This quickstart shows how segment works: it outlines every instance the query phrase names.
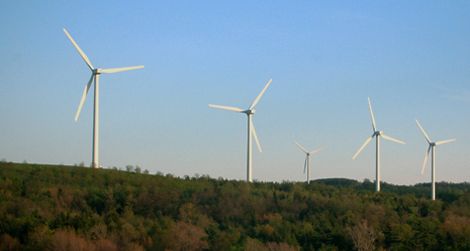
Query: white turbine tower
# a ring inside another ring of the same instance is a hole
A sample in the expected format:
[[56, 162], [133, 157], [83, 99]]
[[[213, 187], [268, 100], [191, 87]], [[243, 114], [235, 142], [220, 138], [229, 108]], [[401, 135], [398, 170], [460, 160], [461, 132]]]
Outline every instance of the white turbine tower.
[[93, 82], [94, 82], [94, 105], [93, 110], [94, 114], [93, 121], [93, 126], [92, 163], [92, 167], [96, 168], [99, 167], [99, 78], [100, 74], [107, 73], [114, 73], [144, 68], [143, 64], [140, 66], [136, 66], [117, 68], [106, 68], [108, 69], [94, 68], [94, 67], [88, 58], [65, 28], [63, 30], [66, 35], [76, 49], [91, 71], [91, 76], [87, 84], [84, 89], [77, 111], [75, 117], [75, 121], [77, 121], [86, 98], [88, 92]]
[[247, 134], [248, 138], [247, 147], [247, 182], [252, 182], [252, 149], [251, 151], [252, 143], [252, 136], [254, 137], [259, 151], [262, 152], [262, 149], [257, 135], [256, 130], [252, 121], [252, 118], [255, 113], [255, 107], [258, 103], [272, 82], [272, 79], [270, 79], [262, 90], [252, 103], [249, 108], [245, 110], [237, 107], [226, 106], [209, 104], [209, 107], [219, 109], [225, 110], [242, 113], [246, 114], [248, 119], [247, 128], [248, 126]]
[[380, 138], [382, 137], [387, 140], [398, 143], [402, 144], [406, 144], [403, 141], [396, 139], [384, 134], [384, 132], [382, 131], [377, 130], [375, 119], [372, 109], [370, 98], [368, 98], [369, 108], [372, 124], [373, 134], [369, 137], [366, 140], [363, 144], [354, 155], [352, 158], [354, 160], [369, 143], [375, 136], [376, 142], [376, 191], [379, 192], [380, 190], [380, 178], [381, 180], [380, 171]]
[[309, 184], [310, 180], [310, 156], [321, 151], [321, 148], [316, 150], [311, 151], [305, 150], [307, 149], [297, 142], [294, 142], [298, 147], [300, 150], [306, 154], [304, 165], [304, 173], [308, 174], [307, 175], [307, 184]]
[[416, 121], [417, 125], [421, 131], [429, 145], [427, 150], [425, 153], [425, 155], [421, 171], [421, 174], [423, 174], [426, 166], [428, 157], [431, 152], [431, 178], [432, 192], [431, 194], [432, 200], [435, 200], [435, 147], [439, 145], [450, 143], [455, 141], [457, 139], [452, 139], [439, 141], [435, 142], [432, 141], [429, 136], [421, 125], [417, 119]]

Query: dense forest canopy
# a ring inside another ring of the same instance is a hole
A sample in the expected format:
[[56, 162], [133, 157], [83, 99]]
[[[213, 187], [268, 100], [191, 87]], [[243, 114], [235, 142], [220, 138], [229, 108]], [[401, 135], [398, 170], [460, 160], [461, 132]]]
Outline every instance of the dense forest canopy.
[[0, 166], [0, 250], [343, 250], [470, 250], [470, 183], [455, 184], [437, 183], [437, 201], [429, 200], [430, 185], [399, 186], [383, 183], [383, 192], [375, 193], [373, 183], [367, 180], [363, 182], [344, 179], [327, 179], [314, 181], [309, 184], [298, 182], [269, 183], [257, 182], [250, 184], [246, 182], [211, 178], [206, 176], [178, 178], [169, 175], [141, 173], [134, 170], [126, 171], [66, 166], [19, 164], [2, 162]]

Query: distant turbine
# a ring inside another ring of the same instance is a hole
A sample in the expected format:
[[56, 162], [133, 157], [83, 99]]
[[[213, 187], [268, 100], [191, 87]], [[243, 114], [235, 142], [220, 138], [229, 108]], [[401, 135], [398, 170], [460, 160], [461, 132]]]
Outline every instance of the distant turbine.
[[427, 163], [428, 156], [431, 152], [432, 153], [431, 158], [431, 174], [432, 192], [431, 194], [432, 200], [435, 200], [435, 147], [439, 145], [450, 143], [455, 141], [457, 139], [452, 139], [434, 142], [432, 141], [424, 129], [421, 125], [417, 119], [416, 121], [417, 125], [421, 131], [429, 145], [427, 150], [425, 153], [425, 155], [421, 171], [421, 174], [423, 174]]
[[307, 184], [309, 184], [310, 180], [310, 155], [312, 155], [321, 151], [321, 148], [316, 150], [310, 151], [306, 150], [306, 148], [302, 146], [302, 145], [297, 142], [294, 142], [298, 147], [300, 150], [306, 154], [304, 165], [304, 174], [306, 171], [307, 175]]
[[93, 126], [92, 163], [92, 167], [96, 168], [99, 167], [99, 78], [100, 74], [107, 73], [114, 73], [144, 68], [144, 65], [138, 66], [127, 67], [119, 68], [107, 68], [109, 69], [94, 68], [92, 64], [88, 58], [65, 28], [63, 30], [65, 34], [71, 42], [87, 65], [90, 69], [92, 74], [87, 84], [84, 89], [77, 111], [75, 117], [75, 121], [78, 121], [79, 116], [84, 103], [88, 92], [93, 82], [94, 82], [94, 110]]
[[372, 123], [373, 134], [369, 137], [366, 140], [363, 144], [354, 155], [355, 156], [352, 157], [353, 161], [370, 142], [375, 136], [376, 140], [376, 191], [379, 192], [380, 190], [380, 177], [381, 179], [380, 172], [380, 137], [382, 137], [387, 140], [398, 143], [402, 144], [406, 143], [402, 141], [391, 137], [384, 134], [384, 132], [382, 131], [377, 130], [376, 125], [375, 118], [372, 109], [370, 98], [368, 98], [369, 107]]
[[270, 85], [273, 79], [270, 79], [262, 90], [252, 103], [249, 108], [245, 110], [237, 107], [226, 106], [209, 104], [209, 107], [219, 109], [225, 110], [242, 113], [246, 113], [248, 120], [247, 126], [248, 128], [247, 133], [248, 137], [247, 148], [247, 182], [252, 182], [252, 152], [251, 148], [252, 144], [252, 137], [253, 135], [259, 151], [262, 152], [262, 149], [257, 135], [256, 130], [252, 121], [252, 117], [255, 113], [255, 107], [258, 103]]

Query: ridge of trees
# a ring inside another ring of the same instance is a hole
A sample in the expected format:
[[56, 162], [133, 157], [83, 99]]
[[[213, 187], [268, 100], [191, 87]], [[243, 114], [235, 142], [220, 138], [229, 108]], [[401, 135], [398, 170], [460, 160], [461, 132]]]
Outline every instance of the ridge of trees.
[[0, 162], [0, 250], [221, 250], [470, 250], [470, 183], [437, 183], [437, 201], [429, 200], [430, 185], [425, 183], [408, 186], [401, 186], [384, 183], [382, 193], [374, 193], [374, 183], [367, 180], [362, 182], [345, 179], [320, 179], [307, 184], [300, 182], [255, 182], [251, 184], [241, 181], [215, 179], [205, 176], [178, 178], [171, 175], [140, 173], [108, 169], [96, 169], [58, 165], [21, 164]]

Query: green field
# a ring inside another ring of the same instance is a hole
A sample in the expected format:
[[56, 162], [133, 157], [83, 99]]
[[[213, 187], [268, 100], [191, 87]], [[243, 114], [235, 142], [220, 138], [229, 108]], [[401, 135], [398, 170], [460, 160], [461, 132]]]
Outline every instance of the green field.
[[4, 163], [0, 164], [0, 250], [342, 250], [470, 250], [470, 183], [455, 184], [437, 183], [437, 201], [429, 200], [430, 185], [398, 186], [383, 183], [383, 193], [374, 193], [374, 183], [342, 179], [317, 180], [308, 185], [300, 182], [268, 183], [257, 182], [250, 184], [245, 182], [210, 178], [205, 176], [194, 178], [177, 178], [170, 175], [143, 174], [125, 171], [66, 166]]

